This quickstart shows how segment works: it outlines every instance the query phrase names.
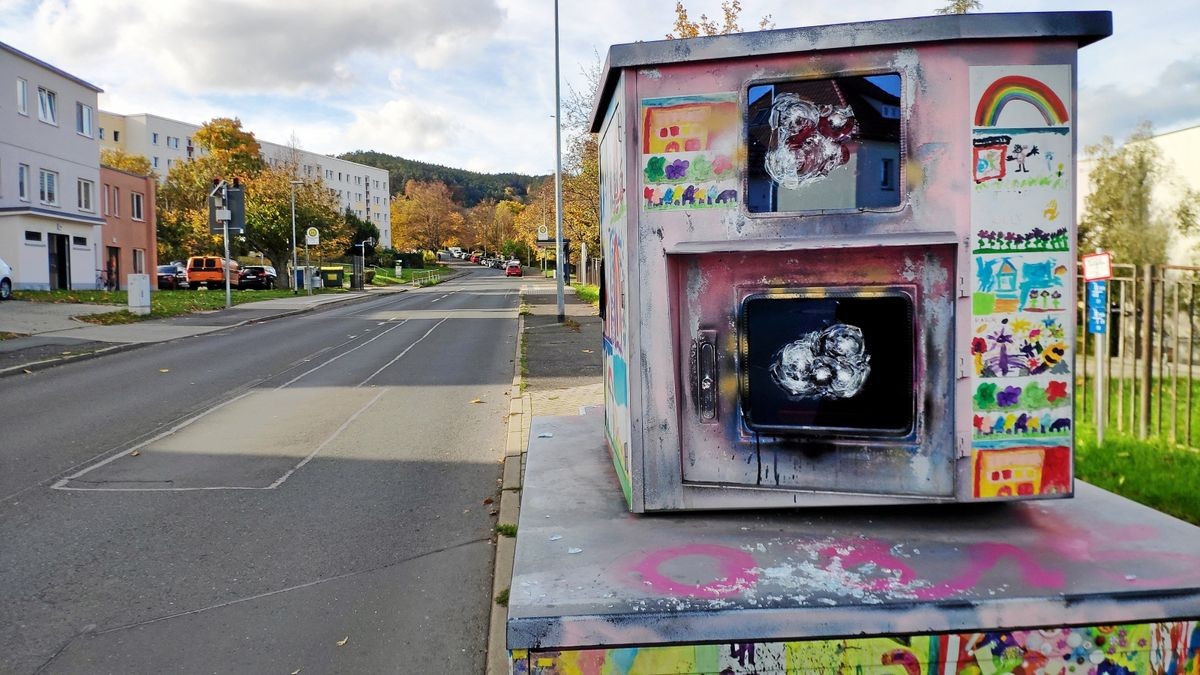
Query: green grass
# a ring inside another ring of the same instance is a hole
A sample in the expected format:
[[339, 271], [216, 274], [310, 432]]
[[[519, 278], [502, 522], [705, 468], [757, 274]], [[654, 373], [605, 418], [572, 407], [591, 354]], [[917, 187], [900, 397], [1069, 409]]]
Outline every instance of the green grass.
[[517, 526], [513, 524], [505, 523], [495, 525], [495, 530], [497, 534], [507, 537], [515, 537], [517, 533]]
[[[151, 311], [149, 315], [136, 315], [124, 309], [112, 312], [82, 316], [79, 320], [104, 325], [134, 323], [142, 320], [165, 318], [203, 311], [222, 309], [225, 305], [225, 294], [223, 289], [207, 290], [175, 290], [153, 291], [151, 295]], [[18, 291], [13, 294], [14, 299], [37, 302], [97, 304], [127, 306], [128, 300], [126, 291], [72, 290], [54, 291]], [[293, 292], [288, 289], [254, 290], [235, 290], [231, 291], [231, 300], [234, 305], [292, 296]], [[314, 289], [314, 294], [343, 293], [344, 289]]]
[[505, 588], [496, 595], [494, 599], [497, 604], [503, 607], [507, 607], [509, 603], [510, 590], [509, 588]]
[[[1149, 434], [1182, 447], [1200, 447], [1200, 378], [1192, 379], [1190, 400], [1188, 395], [1189, 383], [1186, 377], [1154, 377], [1151, 381], [1151, 396]], [[1139, 427], [1139, 416], [1140, 387], [1134, 387], [1133, 379], [1112, 377], [1109, 381], [1107, 392], [1107, 429], [1135, 435]], [[1077, 386], [1075, 391], [1077, 415], [1080, 419], [1090, 420], [1094, 418], [1095, 393], [1093, 380], [1089, 379], [1087, 387]], [[1118, 407], [1118, 396], [1122, 405]]]
[[1140, 441], [1126, 435], [1107, 433], [1103, 446], [1097, 446], [1094, 428], [1087, 424], [1079, 424], [1076, 447], [1076, 476], [1080, 479], [1191, 523], [1200, 525], [1200, 453], [1185, 449], [1177, 449], [1162, 441]]
[[572, 285], [576, 290], [577, 295], [581, 301], [586, 302], [594, 306], [598, 306], [599, 302], [599, 286], [588, 284], [573, 283]]

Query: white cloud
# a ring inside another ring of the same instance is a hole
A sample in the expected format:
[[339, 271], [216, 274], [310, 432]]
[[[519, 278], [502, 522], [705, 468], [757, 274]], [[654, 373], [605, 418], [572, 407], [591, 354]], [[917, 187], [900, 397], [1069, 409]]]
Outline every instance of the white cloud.
[[106, 67], [135, 63], [180, 89], [199, 88], [221, 91], [293, 91], [346, 78], [342, 67], [356, 54], [371, 54], [373, 58], [406, 58], [424, 68], [438, 68], [467, 58], [491, 37], [504, 15], [492, 0], [459, 0], [449, 3], [420, 0], [314, 2], [213, 0], [117, 0], [78, 2], [46, 0], [37, 8], [33, 28], [47, 58], [78, 62], [99, 57]]

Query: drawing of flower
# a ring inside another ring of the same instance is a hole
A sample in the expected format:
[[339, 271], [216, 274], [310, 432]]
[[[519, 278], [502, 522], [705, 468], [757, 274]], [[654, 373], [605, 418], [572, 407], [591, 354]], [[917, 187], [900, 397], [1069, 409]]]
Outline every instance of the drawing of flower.
[[676, 159], [670, 164], [665, 167], [665, 176], [667, 180], [679, 180], [685, 178], [689, 164], [687, 160]]
[[1009, 386], [996, 395], [997, 404], [1001, 407], [1012, 407], [1018, 404], [1021, 393], [1021, 387]]
[[1029, 330], [1031, 324], [1028, 320], [1022, 319], [1014, 319], [1012, 323], [1012, 328], [1015, 333], [1023, 333]]
[[971, 354], [983, 354], [987, 352], [987, 343], [985, 339], [981, 337], [974, 337], [971, 342]]
[[1067, 383], [1064, 381], [1052, 381], [1047, 384], [1046, 393], [1046, 397], [1048, 401], [1053, 402], [1067, 397]]

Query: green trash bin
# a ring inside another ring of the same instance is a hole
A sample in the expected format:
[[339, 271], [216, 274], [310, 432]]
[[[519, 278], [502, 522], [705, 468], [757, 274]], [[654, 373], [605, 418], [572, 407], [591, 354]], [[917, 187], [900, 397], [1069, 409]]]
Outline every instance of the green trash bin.
[[324, 288], [341, 288], [344, 283], [344, 269], [340, 266], [332, 267], [320, 267], [320, 277]]

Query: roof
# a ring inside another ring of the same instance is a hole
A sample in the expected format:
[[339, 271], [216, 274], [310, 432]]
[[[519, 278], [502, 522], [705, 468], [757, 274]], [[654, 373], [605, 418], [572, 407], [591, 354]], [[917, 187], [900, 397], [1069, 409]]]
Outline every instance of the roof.
[[1108, 11], [1082, 11], [1078, 12], [992, 13], [932, 16], [761, 31], [725, 35], [621, 44], [610, 47], [601, 75], [600, 86], [594, 98], [589, 131], [598, 132], [622, 69], [735, 58], [821, 51], [852, 48], [862, 49], [881, 46], [966, 40], [1017, 39], [1075, 39], [1081, 48], [1112, 34], [1112, 14]]
[[6, 51], [16, 56], [48, 70], [79, 85], [89, 89], [97, 93], [103, 93], [102, 89], [80, 78], [73, 75], [35, 57], [13, 47], [0, 41], [0, 50]]

